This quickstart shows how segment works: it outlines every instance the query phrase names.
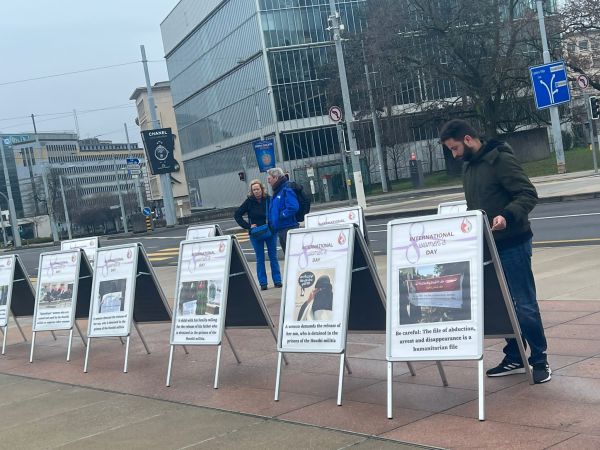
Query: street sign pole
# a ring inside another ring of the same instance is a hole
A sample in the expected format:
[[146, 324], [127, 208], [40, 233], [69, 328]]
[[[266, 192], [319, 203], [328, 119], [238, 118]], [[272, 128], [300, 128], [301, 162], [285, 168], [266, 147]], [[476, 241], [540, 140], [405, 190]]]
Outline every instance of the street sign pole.
[[[134, 178], [134, 183], [136, 191], [140, 211], [143, 211], [144, 206], [143, 199], [140, 186], [141, 182], [141, 177], [137, 177], [139, 178]], [[130, 159], [132, 156], [132, 152], [129, 138], [127, 124], [125, 122], [124, 126], [127, 143], [128, 151], [128, 155]]]
[[[557, 163], [557, 172], [561, 174], [566, 172], [566, 168], [560, 123], [559, 111], [557, 106], [551, 106], [550, 111], [553, 140]], [[550, 63], [551, 60], [547, 41], [542, 0], [536, 0], [538, 17], [543, 49], [543, 60], [545, 64]]]
[[596, 149], [598, 145], [595, 138], [594, 134], [595, 126], [594, 121], [592, 117], [591, 107], [589, 99], [589, 96], [587, 92], [583, 92], [584, 98], [585, 107], [587, 115], [589, 126], [589, 131], [591, 147], [593, 158], [594, 172], [598, 173], [597, 159], [596, 154]]
[[[160, 177], [167, 226], [170, 227], [174, 226], [177, 222], [173, 192], [171, 182], [171, 177], [170, 173], [162, 173]], [[148, 102], [152, 123], [152, 128], [156, 129], [160, 128], [156, 113], [154, 99], [153, 97], [144, 45], [140, 46], [142, 57], [142, 61], [144, 69], [145, 75]]]
[[344, 112], [346, 119], [348, 133], [348, 137], [350, 145], [352, 166], [355, 189], [358, 203], [363, 209], [367, 208], [363, 182], [359, 155], [360, 155], [354, 133], [354, 119], [346, 73], [342, 42], [340, 32], [343, 26], [340, 22], [340, 15], [336, 8], [335, 0], [330, 0], [330, 14], [329, 19], [335, 45], [337, 61], [340, 78], [340, 82], [343, 100]]

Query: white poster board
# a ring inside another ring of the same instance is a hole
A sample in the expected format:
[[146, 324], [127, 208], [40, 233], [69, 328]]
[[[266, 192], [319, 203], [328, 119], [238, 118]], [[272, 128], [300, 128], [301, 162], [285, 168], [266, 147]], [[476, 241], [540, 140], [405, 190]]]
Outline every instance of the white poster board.
[[96, 256], [96, 252], [99, 246], [98, 237], [90, 237], [88, 238], [83, 238], [61, 241], [61, 250], [83, 249], [93, 269], [95, 261]]
[[284, 277], [284, 289], [282, 293], [280, 321], [278, 339], [278, 351], [283, 352], [307, 352], [340, 353], [345, 352], [354, 240], [353, 224], [334, 227], [326, 227], [319, 229], [298, 229], [289, 232]]
[[170, 345], [220, 345], [224, 330], [231, 251], [231, 236], [224, 236], [204, 239], [200, 241], [181, 241], [180, 248], [174, 308]]
[[188, 227], [186, 234], [186, 240], [196, 240], [221, 235], [220, 231], [217, 225], [210, 224], [212, 225], [197, 225]]
[[445, 202], [438, 204], [438, 214], [452, 214], [466, 212], [467, 210], [467, 205], [466, 200], [460, 200], [462, 201]]
[[363, 210], [361, 206], [355, 206], [351, 207], [348, 207], [322, 211], [310, 213], [305, 216], [305, 228], [315, 228], [327, 226], [346, 224], [357, 224], [364, 236], [365, 234], [365, 228]]
[[388, 361], [443, 360], [481, 359], [483, 351], [483, 217], [480, 211], [465, 212], [467, 213], [395, 220], [388, 223], [388, 241], [387, 320], [386, 357]]
[[119, 246], [107, 247], [98, 249], [92, 289], [92, 294], [88, 327], [88, 337], [129, 336], [132, 319], [137, 269], [138, 243]]
[[40, 254], [35, 307], [32, 325], [33, 332], [56, 330], [67, 330], [72, 328], [74, 323], [81, 254], [79, 248], [65, 251], [44, 253]]
[[9, 255], [7, 256], [0, 256], [0, 327], [6, 327], [8, 323], [8, 319], [10, 308], [12, 293], [12, 288], [14, 275], [15, 255]]

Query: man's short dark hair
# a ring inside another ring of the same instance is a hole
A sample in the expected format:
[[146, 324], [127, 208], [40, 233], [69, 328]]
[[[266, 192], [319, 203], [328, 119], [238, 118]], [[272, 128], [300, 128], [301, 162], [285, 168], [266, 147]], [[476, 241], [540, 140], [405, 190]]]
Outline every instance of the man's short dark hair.
[[479, 133], [467, 122], [461, 119], [454, 119], [445, 123], [442, 127], [440, 134], [441, 143], [449, 139], [453, 139], [458, 141], [462, 141], [466, 135], [468, 135], [474, 138], [480, 138]]

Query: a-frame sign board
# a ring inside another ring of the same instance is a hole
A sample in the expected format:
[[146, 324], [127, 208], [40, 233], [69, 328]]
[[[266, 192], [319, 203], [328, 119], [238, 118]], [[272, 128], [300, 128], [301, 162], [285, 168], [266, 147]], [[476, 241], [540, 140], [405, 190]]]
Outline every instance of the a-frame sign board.
[[362, 233], [364, 237], [365, 242], [370, 245], [366, 223], [364, 216], [364, 211], [362, 207], [358, 205], [347, 207], [318, 211], [306, 214], [304, 224], [305, 222], [305, 228], [315, 228], [327, 226], [346, 224], [356, 224]]
[[[351, 291], [349, 322], [349, 331], [386, 332], [385, 313], [386, 295], [377, 272], [375, 260], [369, 246], [367, 228], [362, 207], [356, 206], [323, 211], [307, 214], [305, 221], [306, 228], [318, 228], [335, 224], [353, 224], [358, 227], [359, 232], [354, 244], [353, 273]], [[379, 308], [379, 301], [374, 308], [371, 304], [365, 309], [362, 304], [365, 298], [372, 298], [380, 300], [384, 308]], [[448, 384], [444, 370], [441, 362], [436, 362], [444, 387]], [[414, 368], [409, 360], [406, 363], [412, 376], [416, 375]]]
[[[392, 394], [393, 362], [411, 360], [433, 361], [448, 360], [478, 360], [479, 419], [485, 421], [483, 347], [484, 338], [512, 337], [517, 340], [522, 357], [526, 361], [520, 330], [490, 229], [484, 213], [479, 210], [460, 213], [395, 220], [388, 223], [388, 294], [386, 350], [388, 365], [388, 418], [392, 418]], [[489, 258], [484, 258], [486, 246], [489, 250]], [[526, 363], [530, 382], [532, 376]]]
[[374, 261], [361, 232], [355, 223], [289, 231], [285, 266], [278, 340], [278, 357], [275, 392], [275, 401], [279, 401], [279, 391], [281, 376], [281, 362], [285, 352], [325, 353], [340, 354], [340, 359], [337, 404], [342, 405], [344, 366], [351, 372], [345, 357], [347, 332], [379, 333], [385, 331], [385, 294], [377, 273]]
[[220, 361], [223, 335], [227, 339], [238, 364], [240, 360], [226, 332], [227, 328], [268, 328], [276, 340], [273, 322], [269, 314], [235, 236], [218, 236], [196, 240], [182, 241], [180, 246], [174, 310], [170, 341], [171, 346], [168, 365], [166, 386], [170, 386], [173, 362], [174, 346], [179, 345], [217, 345], [217, 355], [214, 388], [218, 388]]
[[92, 270], [85, 252], [83, 248], [72, 248], [74, 249], [41, 253], [39, 260], [38, 278], [34, 313], [32, 321], [32, 336], [29, 362], [33, 362], [36, 334], [41, 331], [69, 330], [69, 336], [66, 360], [70, 362], [73, 332], [73, 326], [77, 329], [85, 346], [86, 342], [76, 320], [78, 318], [87, 318], [89, 314], [90, 296], [92, 281]]
[[223, 232], [218, 224], [204, 224], [202, 225], [194, 225], [187, 228], [186, 235], [186, 240], [196, 240], [206, 238], [208, 237], [223, 236]]
[[123, 372], [127, 372], [131, 328], [132, 324], [136, 328], [148, 355], [150, 351], [137, 323], [150, 322], [166, 322], [171, 320], [171, 310], [142, 245], [138, 243], [101, 248], [97, 250], [89, 312], [87, 345], [84, 368], [87, 373], [91, 338], [126, 337], [125, 359]]
[[25, 343], [27, 340], [16, 317], [33, 315], [35, 300], [35, 295], [33, 287], [25, 268], [18, 255], [8, 255], [6, 256], [0, 256], [0, 328], [3, 333], [2, 353], [4, 356], [7, 338], [9, 316], [11, 313]]

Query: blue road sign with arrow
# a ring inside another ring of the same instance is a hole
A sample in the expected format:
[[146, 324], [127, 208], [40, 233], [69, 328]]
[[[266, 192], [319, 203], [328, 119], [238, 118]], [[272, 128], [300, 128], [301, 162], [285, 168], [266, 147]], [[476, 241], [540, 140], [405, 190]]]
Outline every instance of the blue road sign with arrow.
[[151, 208], [147, 207], [144, 207], [143, 210], [143, 215], [147, 217], [151, 215], [152, 213]]
[[542, 109], [569, 102], [570, 100], [570, 95], [566, 70], [563, 60], [554, 62], [529, 68], [535, 97], [536, 107]]

